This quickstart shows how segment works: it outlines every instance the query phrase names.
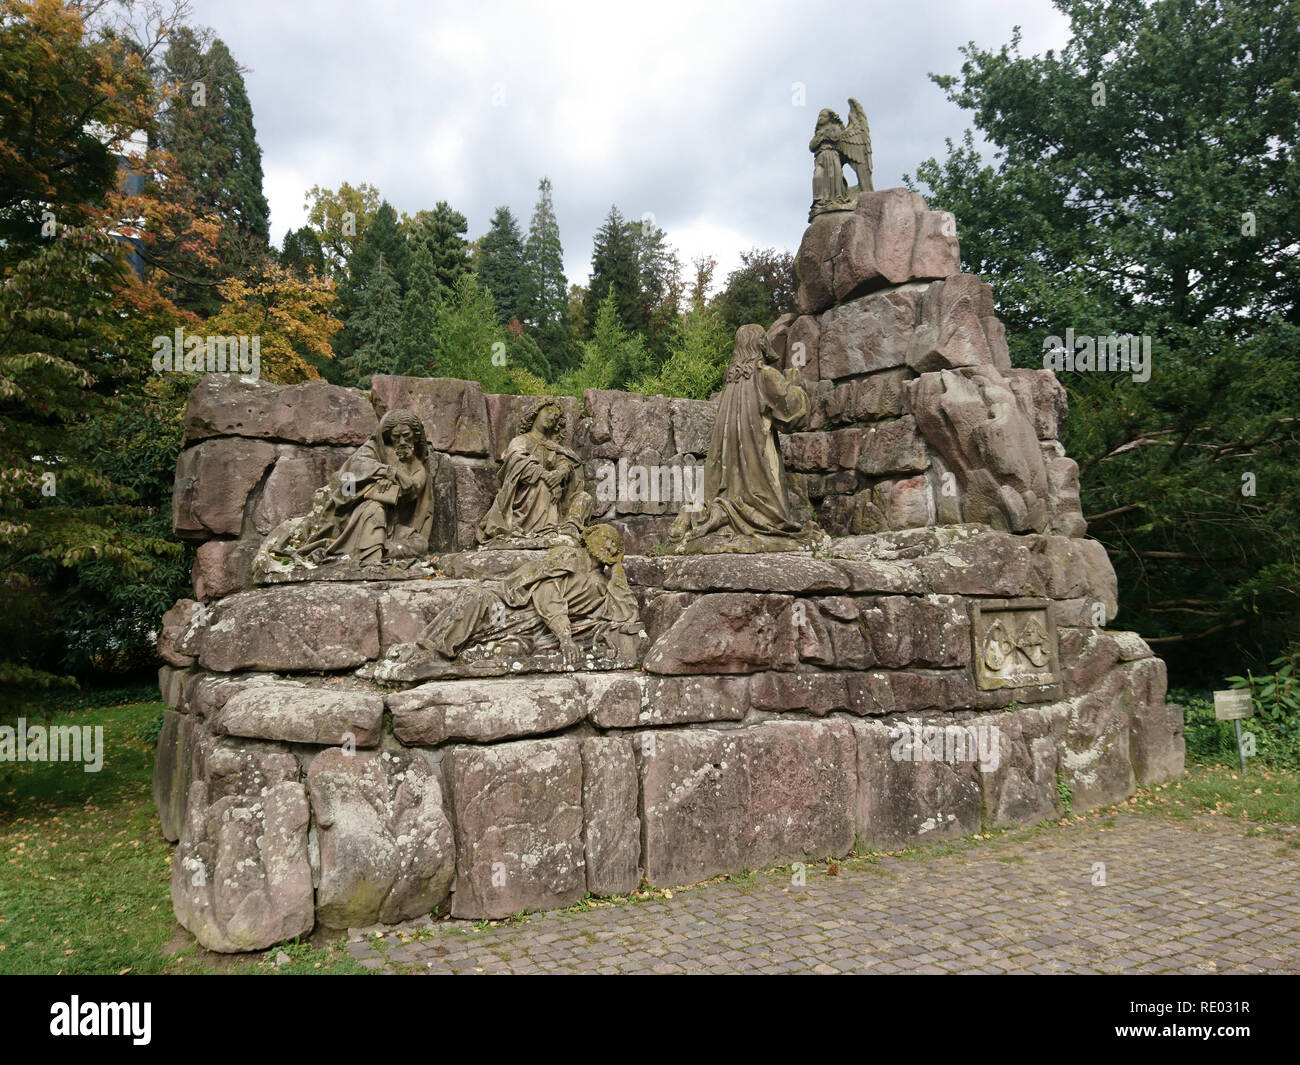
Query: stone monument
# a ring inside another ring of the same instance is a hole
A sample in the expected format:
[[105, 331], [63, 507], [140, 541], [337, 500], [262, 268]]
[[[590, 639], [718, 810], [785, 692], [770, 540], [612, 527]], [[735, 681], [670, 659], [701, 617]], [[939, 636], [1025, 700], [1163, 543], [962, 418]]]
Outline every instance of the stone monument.
[[[373, 926], [438, 913], [486, 919], [753, 869], [958, 837], [1112, 803], [1183, 772], [1182, 715], [1165, 701], [1165, 667], [1138, 635], [1109, 627], [1117, 610], [1115, 574], [1101, 544], [1086, 537], [1075, 466], [1058, 442], [1067, 397], [1051, 371], [1012, 368], [989, 286], [960, 270], [955, 220], [904, 189], [872, 190], [867, 166], [854, 199], [836, 187], [829, 153], [846, 151], [831, 114], [813, 142], [828, 209], [814, 215], [796, 257], [797, 313], [740, 330], [723, 393], [710, 403], [590, 389], [581, 400], [485, 395], [475, 382], [375, 375], [368, 393], [317, 382], [287, 387], [206, 377], [189, 398], [172, 515], [177, 535], [198, 542], [193, 594], [165, 614], [158, 642], [166, 712], [154, 778], [163, 835], [177, 842], [171, 893], [177, 918], [209, 950], [258, 950], [324, 927]], [[707, 453], [703, 507], [683, 515], [680, 498], [588, 494], [610, 465], [661, 473]]]

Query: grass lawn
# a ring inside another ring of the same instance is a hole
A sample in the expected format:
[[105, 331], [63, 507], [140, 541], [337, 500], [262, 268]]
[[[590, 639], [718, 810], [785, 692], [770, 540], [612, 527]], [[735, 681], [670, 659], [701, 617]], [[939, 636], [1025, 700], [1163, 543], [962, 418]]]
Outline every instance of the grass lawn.
[[[105, 749], [102, 771], [88, 774], [80, 763], [0, 763], [0, 847], [6, 857], [0, 867], [0, 973], [301, 973], [366, 972], [344, 951], [342, 933], [320, 931], [309, 941], [251, 955], [221, 956], [202, 950], [173, 920], [169, 894], [171, 847], [161, 836], [152, 800], [153, 733], [163, 704], [148, 702], [54, 714], [48, 724], [103, 725]], [[1235, 765], [1191, 764], [1183, 779], [1142, 791], [1122, 804], [1084, 816], [1100, 816], [1120, 808], [1176, 818], [1213, 813], [1238, 821], [1251, 833], [1300, 824], [1300, 773], [1255, 765], [1243, 776]], [[1291, 846], [1300, 847], [1300, 832], [1283, 831]], [[272, 960], [282, 953], [289, 958], [277, 970]]]
[[[162, 838], [152, 798], [153, 740], [150, 733], [164, 707], [160, 701], [54, 714], [49, 724], [103, 725], [105, 750], [102, 770], [88, 774], [80, 763], [0, 763], [0, 849], [6, 857], [0, 867], [0, 974], [35, 973], [366, 972], [341, 950], [341, 935], [252, 955], [222, 956], [202, 950], [174, 921], [169, 892], [172, 846]], [[283, 950], [290, 963], [275, 970], [270, 958]]]

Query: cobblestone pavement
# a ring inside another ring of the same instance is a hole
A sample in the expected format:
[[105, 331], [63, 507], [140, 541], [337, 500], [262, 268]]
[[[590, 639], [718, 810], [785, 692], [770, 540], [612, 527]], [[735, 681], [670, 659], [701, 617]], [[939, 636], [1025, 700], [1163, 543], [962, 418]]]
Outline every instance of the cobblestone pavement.
[[1184, 822], [1157, 816], [1124, 813], [911, 856], [846, 861], [833, 876], [825, 864], [809, 867], [804, 888], [794, 887], [789, 870], [709, 883], [636, 902], [576, 912], [550, 912], [480, 930], [471, 922], [447, 922], [382, 938], [356, 933], [348, 949], [367, 967], [393, 972], [457, 973], [620, 972], [677, 973], [937, 973], [1300, 972], [1300, 849], [1276, 835], [1247, 836], [1243, 826], [1212, 815]]

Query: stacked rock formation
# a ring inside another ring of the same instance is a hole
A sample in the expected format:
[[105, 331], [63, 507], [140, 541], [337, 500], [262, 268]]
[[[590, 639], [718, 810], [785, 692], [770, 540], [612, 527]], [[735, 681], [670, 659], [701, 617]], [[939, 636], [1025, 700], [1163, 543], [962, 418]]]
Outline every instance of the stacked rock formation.
[[[178, 842], [171, 889], [177, 918], [211, 950], [258, 950], [313, 929], [391, 923], [434, 911], [477, 918], [569, 905], [582, 897], [694, 882], [716, 874], [844, 855], [855, 847], [886, 849], [1044, 819], [1114, 801], [1183, 771], [1182, 715], [1165, 701], [1165, 667], [1136, 634], [1107, 629], [1116, 612], [1115, 574], [1100, 543], [1084, 538], [1074, 468], [1056, 441], [1065, 396], [1050, 372], [1011, 370], [987, 285], [959, 272], [950, 220], [902, 190], [862, 194], [856, 209], [817, 216], [799, 253], [799, 315], [774, 324], [770, 338], [814, 382], [815, 426], [784, 441], [798, 492], [834, 541], [818, 553], [674, 556], [653, 551], [682, 501], [598, 497], [599, 519], [618, 525], [629, 545], [625, 568], [647, 635], [639, 668], [515, 672], [508, 662], [476, 662], [472, 674], [415, 683], [378, 683], [374, 667], [394, 645], [410, 643], [467, 584], [508, 571], [512, 552], [472, 550], [474, 525], [492, 500], [498, 459], [528, 399], [484, 395], [473, 382], [377, 377], [369, 394], [319, 383], [282, 387], [206, 379], [192, 394], [176, 490], [176, 533], [200, 541], [194, 595], [168, 612], [159, 640], [166, 712], [154, 783], [164, 835]], [[388, 409], [416, 411], [436, 455], [435, 578], [253, 584], [246, 565], [260, 535], [300, 511]], [[660, 468], [702, 459], [714, 420], [710, 403], [594, 392], [565, 402], [568, 436], [594, 486], [608, 463]]]
[[817, 510], [822, 527], [854, 534], [974, 521], [1002, 531], [1084, 535], [1076, 466], [1057, 439], [1066, 408], [1066, 394], [1051, 371], [1011, 368], [1004, 328], [994, 313], [992, 289], [975, 276], [961, 273], [955, 224], [950, 213], [929, 211], [922, 197], [902, 189], [861, 193], [853, 210], [819, 215], [808, 228], [796, 257], [797, 315], [782, 316], [768, 332], [774, 344], [814, 382], [811, 432], [791, 435], [787, 455], [793, 486]]

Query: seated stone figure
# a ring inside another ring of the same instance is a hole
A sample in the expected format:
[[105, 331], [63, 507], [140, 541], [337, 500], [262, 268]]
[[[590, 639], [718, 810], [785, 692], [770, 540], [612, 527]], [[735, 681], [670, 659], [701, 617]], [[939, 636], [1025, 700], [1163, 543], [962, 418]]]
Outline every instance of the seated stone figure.
[[557, 532], [568, 536], [574, 543], [593, 511], [593, 498], [585, 491], [582, 464], [575, 452], [559, 443], [565, 416], [558, 403], [543, 400], [519, 422], [520, 433], [507, 445], [502, 458], [501, 485], [492, 505], [480, 522], [475, 535], [479, 544], [496, 548], [537, 548], [549, 546]]
[[376, 433], [350, 456], [341, 469], [313, 497], [312, 509], [304, 516], [281, 523], [263, 542], [254, 565], [254, 574], [263, 578], [276, 571], [301, 566], [314, 567], [325, 563], [346, 561], [363, 566], [395, 561], [424, 560], [427, 556], [433, 519], [432, 477], [423, 425], [413, 412], [395, 409], [384, 416]]
[[780, 371], [775, 364], [778, 358], [760, 325], [748, 324], [738, 329], [733, 357], [727, 372], [704, 472], [703, 506], [696, 510], [683, 509], [668, 535], [679, 553], [784, 551], [808, 548], [829, 540], [814, 522], [800, 523], [795, 517], [789, 499], [786, 473], [780, 451], [779, 432], [794, 432], [806, 427], [810, 411], [809, 396], [799, 369]]
[[612, 525], [594, 525], [583, 531], [580, 544], [557, 546], [523, 564], [503, 578], [470, 584], [431, 621], [415, 643], [394, 647], [374, 675], [379, 679], [410, 680], [456, 673], [455, 663], [495, 662], [501, 666], [558, 648], [565, 669], [576, 669], [587, 652], [607, 665], [633, 666], [644, 632], [622, 564], [624, 550], [620, 535]]

